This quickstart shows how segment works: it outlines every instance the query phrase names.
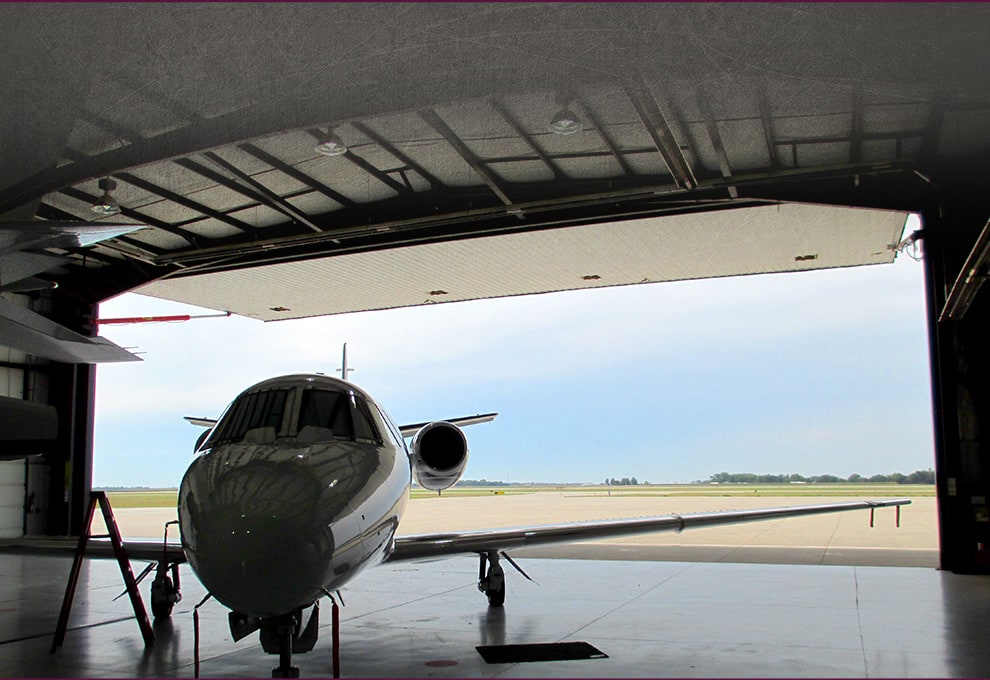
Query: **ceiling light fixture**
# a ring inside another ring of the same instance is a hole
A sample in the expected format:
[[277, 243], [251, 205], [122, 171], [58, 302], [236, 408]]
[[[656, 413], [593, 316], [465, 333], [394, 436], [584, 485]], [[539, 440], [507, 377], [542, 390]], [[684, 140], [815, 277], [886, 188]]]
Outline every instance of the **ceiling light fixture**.
[[327, 130], [329, 131], [323, 136], [315, 147], [315, 151], [320, 155], [332, 157], [342, 155], [348, 151], [347, 147], [341, 138], [331, 130]]
[[549, 131], [555, 134], [562, 135], [570, 135], [578, 132], [583, 129], [582, 123], [578, 116], [569, 108], [565, 106], [554, 115], [548, 127]]
[[115, 215], [121, 212], [119, 202], [109, 193], [117, 188], [117, 182], [107, 177], [99, 179], [98, 186], [103, 192], [102, 196], [95, 202], [91, 205], [91, 210], [96, 213], [105, 216]]

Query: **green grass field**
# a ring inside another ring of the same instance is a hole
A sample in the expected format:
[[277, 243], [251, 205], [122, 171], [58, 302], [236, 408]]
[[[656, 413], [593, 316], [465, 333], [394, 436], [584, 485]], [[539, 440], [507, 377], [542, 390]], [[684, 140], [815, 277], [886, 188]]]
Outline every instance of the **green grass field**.
[[[531, 485], [488, 487], [458, 487], [442, 492], [444, 496], [466, 497], [471, 496], [511, 495], [553, 492], [573, 496], [660, 497], [856, 497], [934, 497], [935, 485], [918, 485], [887, 483], [817, 483], [813, 484], [757, 484], [621, 486]], [[149, 490], [109, 491], [108, 496], [114, 508], [155, 508], [176, 506], [177, 489], [156, 489]], [[437, 497], [435, 492], [413, 488], [411, 499]]]
[[160, 489], [153, 490], [108, 491], [107, 495], [113, 508], [148, 508], [175, 507], [177, 500], [177, 489]]

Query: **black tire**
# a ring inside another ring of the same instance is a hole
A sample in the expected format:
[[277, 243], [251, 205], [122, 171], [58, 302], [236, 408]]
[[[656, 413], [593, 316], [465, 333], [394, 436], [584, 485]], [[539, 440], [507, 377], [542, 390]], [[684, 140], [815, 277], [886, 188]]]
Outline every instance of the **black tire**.
[[504, 605], [506, 590], [504, 586], [497, 590], [491, 590], [486, 593], [490, 607], [500, 607]]
[[152, 585], [151, 592], [151, 608], [154, 619], [170, 617], [173, 609], [174, 603], [170, 595], [173, 590], [173, 585], [171, 579], [167, 576], [160, 579], [156, 578]]

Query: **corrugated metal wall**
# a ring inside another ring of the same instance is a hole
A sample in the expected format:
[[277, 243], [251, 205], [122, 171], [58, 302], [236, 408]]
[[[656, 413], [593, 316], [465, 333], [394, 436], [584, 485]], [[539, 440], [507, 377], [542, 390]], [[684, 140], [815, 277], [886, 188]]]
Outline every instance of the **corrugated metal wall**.
[[[26, 520], [30, 533], [41, 533], [45, 531], [44, 521], [48, 492], [47, 480], [50, 475], [47, 464], [39, 457], [0, 462], [0, 537], [17, 537], [24, 534]], [[35, 370], [48, 364], [21, 351], [0, 346], [0, 396], [31, 400], [46, 404], [48, 396], [48, 376], [46, 370]], [[4, 299], [26, 307], [30, 304], [27, 296], [4, 293]], [[29, 498], [30, 513], [25, 516], [25, 505]]]

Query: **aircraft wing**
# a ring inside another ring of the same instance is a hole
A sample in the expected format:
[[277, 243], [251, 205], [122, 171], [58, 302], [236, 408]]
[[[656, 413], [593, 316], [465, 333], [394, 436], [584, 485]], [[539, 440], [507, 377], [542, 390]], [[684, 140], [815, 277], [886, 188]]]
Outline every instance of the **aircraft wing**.
[[[497, 417], [498, 413], [489, 413], [457, 418], [442, 420], [442, 422], [450, 423], [461, 427], [489, 422], [493, 420]], [[437, 421], [429, 421], [425, 422], [402, 425], [399, 428], [403, 437], [410, 437], [414, 435], [423, 427], [431, 422], [439, 422]]]
[[[24, 251], [54, 247], [63, 248], [87, 247], [144, 228], [142, 224], [115, 224], [68, 221], [59, 222], [40, 220], [13, 222], [0, 222], [0, 291], [26, 292], [53, 287], [53, 283], [34, 276], [57, 268], [68, 261], [64, 258]], [[85, 336], [55, 322], [43, 315], [4, 299], [0, 299], [0, 345], [15, 348], [36, 356], [68, 363], [96, 363], [130, 361], [140, 361], [139, 357], [104, 338]]]
[[[78, 537], [24, 537], [20, 538], [0, 539], [0, 552], [7, 554], [19, 554], [74, 557], [78, 543]], [[179, 542], [169, 541], [164, 548], [161, 540], [130, 540], [124, 539], [123, 545], [128, 557], [132, 559], [154, 561], [165, 559], [170, 563], [182, 563], [187, 560]], [[109, 540], [92, 538], [87, 543], [85, 554], [87, 558], [115, 558], [114, 552]]]
[[906, 505], [912, 502], [908, 499], [854, 501], [802, 506], [660, 516], [570, 523], [452, 533], [424, 534], [395, 537], [394, 549], [386, 561], [391, 562], [432, 558], [460, 553], [480, 553], [556, 543], [596, 540], [632, 535], [668, 531], [680, 532], [685, 529], [863, 509]]
[[217, 423], [217, 419], [202, 417], [184, 416], [184, 419], [191, 424], [196, 426], [203, 427], [213, 427]]

